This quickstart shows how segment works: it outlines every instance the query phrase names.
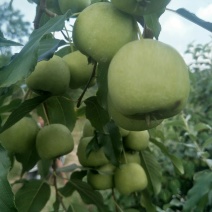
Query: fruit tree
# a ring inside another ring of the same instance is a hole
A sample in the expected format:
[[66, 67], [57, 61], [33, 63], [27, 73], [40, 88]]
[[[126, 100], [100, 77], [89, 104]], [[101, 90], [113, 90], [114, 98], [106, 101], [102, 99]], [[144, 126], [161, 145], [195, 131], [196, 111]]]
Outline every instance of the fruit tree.
[[[10, 61], [0, 68], [0, 211], [4, 212], [75, 211], [110, 212], [141, 211], [208, 211], [212, 206], [212, 168], [211, 111], [212, 103], [211, 99], [212, 85], [210, 80], [212, 67], [211, 58], [211, 43], [197, 46], [189, 44], [187, 52], [193, 59], [190, 65], [186, 63], [182, 55], [174, 47], [160, 41], [160, 32], [163, 28], [158, 19], [168, 10], [169, 0], [33, 0], [36, 12], [34, 23], [34, 29], [27, 42], [18, 53], [11, 57]], [[182, 8], [171, 12], [179, 14], [209, 31], [212, 24], [201, 19]], [[6, 38], [1, 32], [0, 37], [1, 46], [15, 46], [21, 44]]]

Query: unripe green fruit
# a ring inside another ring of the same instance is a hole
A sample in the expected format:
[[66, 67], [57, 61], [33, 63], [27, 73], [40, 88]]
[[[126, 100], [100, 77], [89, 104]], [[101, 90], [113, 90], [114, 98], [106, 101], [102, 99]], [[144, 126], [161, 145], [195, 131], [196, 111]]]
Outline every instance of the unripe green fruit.
[[72, 135], [70, 131], [65, 125], [59, 124], [51, 124], [43, 127], [39, 132], [36, 139], [36, 147], [39, 155], [41, 159], [53, 159], [60, 156], [70, 153], [73, 149], [74, 147], [74, 143]]
[[113, 188], [114, 185], [113, 180], [113, 176], [115, 168], [116, 167], [109, 163], [101, 167], [96, 171], [92, 171], [92, 170], [88, 172], [87, 176], [87, 180], [89, 184], [94, 188], [92, 189], [100, 190], [104, 190], [108, 189]]
[[54, 55], [50, 60], [46, 61], [42, 61], [38, 62], [36, 66], [34, 71], [31, 74], [26, 80], [26, 83], [29, 88], [36, 92], [48, 92], [53, 95], [60, 95], [65, 93], [69, 86], [70, 78], [70, 72], [67, 65], [63, 60], [63, 59], [58, 56]]
[[82, 137], [90, 137], [94, 136], [94, 129], [95, 131], [94, 127], [93, 127], [88, 119], [87, 118], [83, 127], [83, 130]]
[[78, 159], [80, 163], [82, 166], [95, 167], [104, 165], [108, 163], [110, 163], [109, 162], [104, 153], [103, 148], [100, 148], [100, 149], [96, 151], [92, 151], [87, 158], [86, 151], [87, 146], [93, 137], [86, 137], [81, 139], [78, 146], [77, 153]]
[[134, 152], [132, 153], [128, 152], [124, 152], [126, 153], [122, 153], [120, 157], [120, 163], [124, 164], [127, 163], [135, 163], [140, 164], [141, 162], [139, 152]]
[[[75, 51], [71, 53], [64, 56], [63, 59], [67, 64], [69, 68], [71, 77], [70, 80], [70, 85], [69, 83], [70, 88], [74, 89], [79, 88], [86, 85], [90, 78], [92, 74], [93, 70], [93, 64], [88, 64], [88, 60], [87, 57], [80, 52], [79, 51]], [[94, 85], [95, 79], [92, 80], [94, 81], [90, 83], [90, 86]]]
[[110, 64], [108, 72], [108, 93], [111, 103], [120, 114], [128, 118], [137, 120], [140, 119], [147, 120], [151, 123], [152, 120], [158, 120], [171, 117], [182, 111], [186, 105], [190, 90], [190, 86], [188, 68], [185, 62], [179, 53], [175, 49], [168, 45], [158, 41], [150, 39], [142, 39], [144, 40], [130, 42], [121, 48], [113, 58]]
[[171, 1], [169, 0], [152, 0], [147, 2], [143, 1], [133, 0], [111, 0], [112, 4], [119, 9], [124, 12], [128, 13], [132, 15], [138, 16], [147, 15], [156, 12], [161, 11], [164, 7], [165, 9], [166, 5]]
[[92, 3], [91, 2], [90, 0], [58, 0], [59, 6], [62, 13], [65, 14], [70, 8], [71, 10], [71, 12], [74, 13], [80, 12]]
[[155, 127], [159, 125], [163, 120], [158, 120], [154, 119], [149, 121], [143, 118], [139, 119], [139, 117], [129, 117], [125, 116], [115, 109], [115, 108], [111, 102], [110, 98], [108, 98], [108, 111], [110, 115], [116, 124], [126, 130], [131, 131], [140, 131], [150, 129]]
[[2, 133], [0, 135], [0, 142], [3, 146], [6, 149], [11, 152], [18, 153], [25, 153], [31, 150], [31, 149], [35, 143], [37, 132], [38, 134], [39, 128], [37, 124], [33, 119], [28, 117], [24, 117], [19, 121], [9, 128]]
[[130, 133], [125, 137], [124, 141], [124, 145], [125, 147], [130, 149], [133, 150], [140, 151], [144, 150], [148, 147], [149, 143], [149, 134], [147, 130], [143, 131], [130, 131]]
[[136, 23], [134, 19], [130, 16], [121, 12], [115, 8], [114, 8], [112, 4], [108, 2], [100, 2], [91, 5], [82, 11], [76, 20], [73, 29], [73, 39], [74, 43], [79, 50], [84, 54], [91, 57], [98, 62], [109, 62], [118, 50], [125, 44], [136, 39], [137, 39]]
[[115, 187], [119, 192], [121, 194], [128, 195], [133, 192], [140, 191], [146, 188], [148, 184], [147, 178], [146, 174], [144, 170], [139, 164], [135, 163], [128, 163], [122, 165], [118, 168], [116, 170], [114, 176]]
[[119, 126], [119, 131], [122, 137], [126, 137], [129, 133], [129, 131], [124, 129], [120, 127]]

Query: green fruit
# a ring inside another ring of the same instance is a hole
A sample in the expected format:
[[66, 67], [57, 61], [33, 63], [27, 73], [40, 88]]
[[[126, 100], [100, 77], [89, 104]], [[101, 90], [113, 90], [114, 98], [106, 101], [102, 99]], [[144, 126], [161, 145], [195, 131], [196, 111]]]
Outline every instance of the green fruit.
[[114, 106], [112, 104], [110, 100], [110, 98], [108, 98], [108, 111], [110, 115], [116, 124], [124, 129], [131, 131], [140, 131], [150, 129], [155, 127], [159, 125], [163, 120], [150, 120], [148, 123], [148, 120], [143, 119], [139, 119], [139, 117], [129, 117], [125, 116], [116, 110]]
[[166, 7], [166, 5], [171, 1], [169, 0], [153, 0], [149, 1], [145, 0], [138, 1], [140, 0], [111, 0], [112, 4], [118, 9], [122, 11], [130, 14], [135, 16], [139, 16], [146, 15], [160, 11]]
[[135, 152], [129, 153], [131, 152], [124, 152], [126, 153], [122, 153], [119, 161], [124, 164], [125, 163], [135, 163], [140, 164], [141, 162], [139, 152]]
[[119, 192], [121, 194], [128, 195], [133, 192], [140, 191], [146, 188], [148, 183], [146, 174], [144, 170], [139, 164], [135, 163], [128, 163], [122, 165], [118, 168], [116, 170], [114, 175], [114, 179], [115, 187]]
[[77, 153], [78, 159], [80, 163], [82, 166], [95, 167], [104, 165], [108, 163], [110, 163], [109, 162], [104, 153], [103, 148], [101, 148], [96, 151], [91, 151], [87, 158], [86, 151], [87, 146], [92, 139], [94, 137], [86, 137], [81, 139], [78, 146]]
[[158, 41], [150, 39], [142, 39], [144, 40], [130, 42], [120, 49], [111, 61], [108, 72], [108, 88], [109, 98], [116, 111], [118, 111], [121, 115], [131, 119], [139, 119], [148, 120], [151, 124], [151, 120], [158, 120], [171, 117], [182, 111], [186, 105], [189, 94], [190, 86], [188, 68], [182, 57], [175, 49], [170, 46]]
[[58, 157], [69, 153], [73, 150], [74, 146], [74, 141], [72, 135], [70, 131], [65, 125], [59, 124], [51, 124], [43, 127], [39, 132], [36, 139], [36, 147], [39, 155], [41, 159], [53, 159]]
[[94, 129], [95, 131], [94, 127], [93, 127], [88, 119], [87, 118], [83, 127], [83, 130], [82, 137], [90, 137], [94, 136]]
[[3, 146], [6, 149], [11, 152], [18, 153], [26, 153], [32, 149], [35, 143], [36, 137], [36, 136], [39, 130], [37, 123], [33, 119], [28, 117], [24, 117], [19, 121], [9, 128], [2, 133], [0, 135], [0, 142]]
[[140, 151], [144, 150], [148, 147], [149, 143], [149, 134], [147, 130], [143, 131], [130, 131], [130, 132], [127, 137], [125, 137], [124, 141], [124, 145], [125, 147], [130, 149], [133, 150]]
[[134, 19], [130, 16], [121, 12], [114, 8], [112, 4], [108, 2], [100, 2], [91, 5], [81, 12], [76, 21], [73, 28], [73, 39], [74, 43], [79, 50], [84, 54], [91, 57], [98, 62], [109, 62], [118, 50], [125, 44], [136, 39], [137, 39], [136, 23]]
[[126, 137], [129, 133], [129, 131], [124, 129], [120, 127], [119, 126], [119, 131], [122, 137]]
[[36, 92], [48, 92], [53, 95], [59, 95], [64, 94], [67, 90], [69, 86], [70, 76], [70, 72], [67, 65], [63, 60], [63, 59], [55, 55], [49, 60], [47, 61], [42, 61], [38, 62], [36, 66], [34, 71], [31, 74], [26, 80], [26, 83], [29, 88]]
[[91, 1], [89, 0], [58, 0], [59, 6], [62, 13], [64, 14], [70, 9], [72, 13], [76, 13], [80, 12], [90, 5], [91, 3]]
[[[93, 66], [92, 64], [88, 64], [88, 60], [87, 57], [80, 52], [79, 51], [75, 51], [71, 53], [64, 56], [63, 59], [67, 64], [69, 68], [71, 77], [70, 80], [70, 85], [69, 83], [70, 88], [74, 89], [79, 88], [86, 85], [90, 78], [92, 74], [93, 70]], [[92, 83], [90, 83], [90, 86], [94, 84], [95, 80], [94, 79]]]
[[115, 169], [115, 166], [114, 166], [110, 163], [100, 167], [97, 171], [91, 171], [93, 170], [88, 171], [87, 178], [88, 183], [92, 186], [93, 189], [100, 190], [104, 190], [108, 189], [113, 188], [114, 185], [113, 180], [113, 173]]

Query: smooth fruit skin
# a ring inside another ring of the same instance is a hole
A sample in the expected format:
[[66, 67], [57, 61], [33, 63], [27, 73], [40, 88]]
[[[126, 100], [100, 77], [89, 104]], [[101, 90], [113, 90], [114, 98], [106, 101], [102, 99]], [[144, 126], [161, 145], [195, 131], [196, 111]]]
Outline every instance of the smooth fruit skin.
[[74, 13], [80, 12], [90, 5], [91, 3], [91, 1], [89, 0], [58, 0], [59, 6], [62, 13], [65, 14], [70, 8], [71, 10], [71, 12]]
[[[71, 53], [64, 56], [63, 59], [65, 61], [69, 68], [71, 77], [70, 78], [70, 82], [69, 84], [70, 88], [74, 89], [79, 88], [86, 85], [90, 78], [92, 74], [93, 70], [93, 66], [92, 64], [88, 64], [88, 58], [79, 51], [75, 51]], [[94, 84], [94, 79], [93, 81], [90, 85], [90, 86]]]
[[125, 137], [124, 142], [124, 146], [129, 149], [137, 151], [141, 151], [146, 149], [148, 147], [149, 143], [149, 138], [150, 138], [149, 134], [147, 130], [143, 131], [132, 131], [128, 134], [129, 135]]
[[86, 150], [87, 146], [93, 137], [85, 137], [80, 140], [77, 150], [77, 154], [78, 158], [79, 161], [82, 166], [93, 167], [101, 166], [106, 164], [109, 163], [108, 159], [106, 157], [102, 148], [96, 151], [92, 151], [88, 156], [87, 158], [86, 154]]
[[118, 9], [122, 11], [130, 14], [136, 16], [148, 15], [149, 14], [160, 11], [161, 10], [166, 7], [170, 0], [152, 0], [148, 3], [144, 3], [144, 1], [132, 0], [111, 0], [112, 4]]
[[124, 164], [129, 163], [134, 163], [141, 164], [141, 160], [140, 157], [139, 152], [132, 152], [134, 153], [126, 152], [126, 150], [124, 154], [123, 152], [120, 157], [120, 163]]
[[148, 121], [141, 117], [129, 117], [125, 116], [115, 109], [115, 108], [112, 104], [110, 98], [108, 98], [108, 111], [110, 115], [116, 124], [126, 130], [131, 131], [140, 131], [150, 129], [155, 127], [159, 125], [163, 120], [152, 119]]
[[2, 133], [0, 135], [0, 142], [8, 151], [16, 153], [26, 153], [32, 149], [35, 143], [36, 137], [36, 136], [39, 130], [39, 128], [36, 122], [36, 121], [31, 118], [27, 117], [24, 117], [19, 121]]
[[36, 147], [39, 155], [41, 159], [53, 159], [60, 156], [70, 153], [73, 150], [74, 146], [74, 141], [72, 135], [70, 131], [65, 125], [59, 124], [49, 124], [51, 125], [44, 126], [39, 132], [36, 139]]
[[95, 128], [93, 127], [88, 119], [87, 118], [83, 127], [82, 137], [90, 137], [94, 136], [94, 132]]
[[26, 83], [29, 88], [38, 93], [44, 91], [44, 92], [48, 92], [53, 95], [59, 95], [64, 94], [67, 90], [69, 86], [70, 78], [70, 72], [66, 63], [58, 56], [54, 55], [50, 60], [46, 61], [42, 61], [38, 62], [36, 66], [34, 71], [31, 74], [26, 80]]
[[142, 39], [144, 40], [130, 42], [120, 49], [111, 61], [108, 72], [108, 89], [110, 100], [117, 111], [121, 114], [129, 118], [136, 119], [143, 119], [147, 118], [150, 120], [157, 120], [171, 117], [179, 113], [185, 106], [189, 95], [190, 87], [188, 68], [182, 57], [175, 49], [168, 45], [158, 41], [150, 39]]
[[76, 20], [73, 29], [73, 39], [74, 43], [79, 50], [85, 55], [89, 56], [98, 62], [109, 62], [118, 50], [125, 44], [136, 39], [137, 39], [136, 23], [134, 19], [130, 16], [121, 12], [115, 8], [114, 8], [112, 4], [108, 2], [100, 2], [91, 5], [82, 11]]
[[129, 163], [121, 165], [119, 168], [117, 168], [114, 175], [114, 179], [115, 187], [119, 192], [121, 194], [128, 195], [133, 192], [140, 191], [146, 188], [148, 184], [147, 178], [146, 174], [144, 170], [139, 164], [135, 163]]
[[129, 133], [129, 131], [124, 129], [120, 127], [119, 126], [119, 131], [121, 136], [124, 137], [126, 137]]
[[104, 165], [101, 167], [96, 171], [91, 171], [93, 170], [88, 171], [87, 178], [88, 183], [92, 186], [93, 189], [100, 190], [104, 190], [109, 189], [114, 187], [113, 176], [115, 168], [116, 167], [111, 164], [110, 163], [105, 165]]

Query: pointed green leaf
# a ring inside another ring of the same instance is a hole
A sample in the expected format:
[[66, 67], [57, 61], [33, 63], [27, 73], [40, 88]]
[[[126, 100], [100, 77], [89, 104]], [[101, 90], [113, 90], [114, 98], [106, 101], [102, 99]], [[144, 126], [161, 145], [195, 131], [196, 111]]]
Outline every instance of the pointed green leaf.
[[49, 199], [50, 195], [50, 186], [46, 183], [40, 180], [30, 180], [32, 181], [25, 182], [21, 189], [18, 190], [15, 196], [15, 201], [19, 212], [24, 212], [41, 211], [41, 210], [45, 205]]
[[20, 105], [22, 101], [21, 99], [15, 99], [13, 100], [6, 105], [5, 105], [1, 107], [0, 108], [0, 115], [2, 113], [14, 111], [12, 110], [16, 109], [19, 105], [20, 107]]
[[0, 37], [0, 47], [16, 46], [24, 46], [22, 44], [9, 40], [6, 39], [2, 37]]
[[14, 195], [12, 191], [11, 187], [7, 179], [7, 175], [9, 170], [11, 166], [11, 162], [7, 154], [7, 152], [0, 144], [0, 211], [5, 212], [17, 212], [17, 210], [14, 203]]
[[166, 156], [170, 158], [171, 161], [176, 169], [180, 174], [184, 174], [184, 169], [183, 164], [181, 159], [176, 157], [176, 156], [169, 153], [168, 150], [164, 144], [160, 142], [155, 139], [152, 138], [150, 139], [152, 143], [153, 143], [160, 148], [160, 149]]
[[7, 87], [17, 82], [30, 74], [30, 73], [34, 68], [37, 62], [37, 53], [39, 45], [39, 43], [42, 37], [47, 34], [55, 31], [59, 31], [63, 29], [65, 20], [70, 16], [67, 12], [65, 15], [58, 16], [51, 19], [43, 26], [38, 29], [34, 30], [30, 37], [28, 42], [22, 49], [19, 54], [16, 55], [12, 60], [9, 65], [0, 68], [0, 87]]
[[86, 108], [86, 116], [90, 121], [92, 125], [98, 131], [104, 133], [105, 131], [104, 126], [105, 128], [106, 123], [110, 120], [109, 116], [106, 110], [103, 109], [99, 104], [97, 100], [97, 97], [93, 96], [85, 100]]
[[151, 196], [148, 191], [149, 190], [144, 190], [142, 193], [140, 203], [146, 210], [147, 211], [156, 212], [156, 207], [153, 203], [151, 197]]
[[194, 126], [194, 130], [198, 132], [206, 130], [211, 130], [212, 128], [211, 129], [210, 125], [203, 123], [199, 123]]
[[146, 150], [141, 152], [140, 151], [141, 163], [141, 164], [145, 171], [147, 175], [148, 179], [148, 186], [154, 193], [156, 195], [160, 192], [161, 188], [161, 183], [162, 175], [161, 168], [158, 162], [153, 153], [150, 152]]
[[45, 100], [50, 96], [44, 95], [42, 96], [38, 96], [32, 99], [27, 100], [25, 101], [17, 108], [12, 112], [5, 123], [0, 130], [0, 134], [1, 133], [10, 127], [26, 115], [34, 109]]
[[52, 164], [52, 160], [44, 159], [40, 160], [39, 160], [37, 165], [38, 167], [38, 172], [40, 175], [42, 179], [44, 179], [48, 177], [50, 173], [50, 168]]

